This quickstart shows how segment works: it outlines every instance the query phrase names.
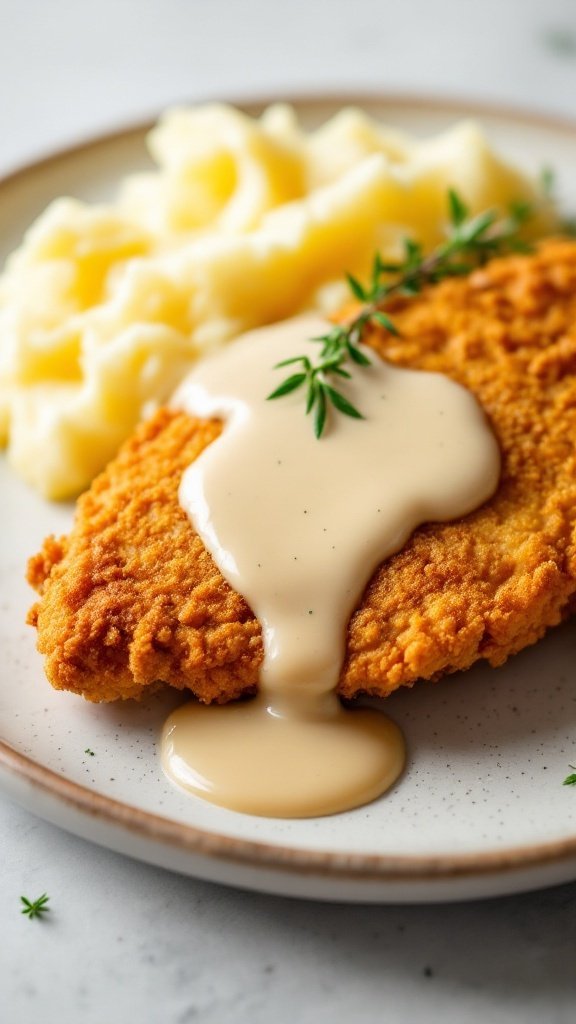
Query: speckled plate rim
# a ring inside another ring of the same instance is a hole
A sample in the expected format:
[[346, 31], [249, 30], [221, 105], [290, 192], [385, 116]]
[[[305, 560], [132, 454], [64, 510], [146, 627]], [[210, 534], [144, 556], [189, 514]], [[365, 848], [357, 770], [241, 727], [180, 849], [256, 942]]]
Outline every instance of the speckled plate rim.
[[96, 820], [102, 820], [147, 840], [173, 847], [185, 853], [195, 854], [232, 863], [307, 875], [316, 874], [335, 879], [356, 879], [391, 882], [428, 881], [498, 874], [568, 861], [576, 857], [576, 837], [551, 843], [509, 848], [482, 854], [419, 856], [413, 857], [311, 850], [236, 838], [182, 824], [93, 791], [56, 773], [14, 750], [10, 745], [0, 740], [0, 780], [2, 771], [16, 775], [32, 785], [35, 791], [58, 799], [70, 809]]
[[[312, 850], [237, 838], [197, 828], [144, 810], [93, 791], [62, 776], [18, 752], [0, 737], [0, 779], [18, 779], [84, 817], [120, 828], [125, 833], [187, 853], [237, 865], [326, 879], [389, 883], [426, 882], [497, 875], [576, 862], [576, 836], [550, 842], [510, 847], [488, 852], [414, 857]], [[294, 103], [300, 110], [319, 106], [374, 105], [420, 110], [432, 114], [451, 114], [516, 122], [565, 134], [576, 139], [576, 121], [542, 112], [487, 103], [405, 93], [356, 91], [336, 93], [251, 96], [225, 100], [249, 112], [256, 112], [274, 102]], [[15, 167], [0, 179], [0, 199], [5, 188], [63, 159], [76, 156], [106, 144], [142, 134], [151, 128], [157, 118], [158, 114], [126, 126], [98, 133]], [[565, 871], [560, 881], [569, 878]]]

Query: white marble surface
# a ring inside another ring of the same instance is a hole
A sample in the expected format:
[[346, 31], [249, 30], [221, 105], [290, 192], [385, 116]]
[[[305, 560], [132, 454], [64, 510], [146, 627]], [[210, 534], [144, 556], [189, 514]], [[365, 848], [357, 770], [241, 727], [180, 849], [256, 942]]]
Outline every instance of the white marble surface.
[[[576, 1017], [576, 886], [481, 904], [424, 908], [350, 907], [301, 903], [225, 890], [140, 865], [61, 833], [0, 799], [0, 1023], [88, 1024], [201, 1022], [252, 1024], [367, 1022], [468, 1024], [565, 1024]], [[180, 99], [363, 88], [433, 93], [494, 100], [576, 116], [576, 3], [572, 0], [394, 0], [290, 0], [82, 0], [0, 0], [0, 173], [46, 149], [114, 123], [120, 124]], [[53, 910], [44, 922], [30, 922], [19, 914], [19, 894], [35, 895], [48, 890]]]

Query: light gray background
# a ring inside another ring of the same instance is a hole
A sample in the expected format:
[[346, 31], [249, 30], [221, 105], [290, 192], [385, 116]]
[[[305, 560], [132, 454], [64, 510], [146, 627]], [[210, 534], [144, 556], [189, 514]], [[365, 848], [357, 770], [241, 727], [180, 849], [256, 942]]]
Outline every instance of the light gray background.
[[[562, 1024], [576, 1020], [576, 886], [497, 901], [446, 907], [350, 907], [290, 901], [232, 891], [170, 875], [91, 846], [31, 817], [0, 798], [0, 1024], [96, 1024], [213, 1022], [217, 1024], [336, 1024], [346, 1022], [477, 1024]], [[0, 0], [0, 173], [56, 145], [150, 113], [175, 100], [364, 87], [496, 100], [576, 117], [576, 0], [241, 0]], [[34, 896], [49, 891], [53, 910], [45, 922], [30, 922], [19, 914], [19, 894]]]

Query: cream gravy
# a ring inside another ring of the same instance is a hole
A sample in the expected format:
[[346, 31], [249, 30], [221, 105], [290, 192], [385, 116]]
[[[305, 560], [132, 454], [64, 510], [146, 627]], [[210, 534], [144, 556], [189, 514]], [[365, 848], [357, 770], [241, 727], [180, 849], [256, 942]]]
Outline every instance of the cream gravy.
[[271, 402], [264, 399], [294, 367], [284, 371], [272, 369], [281, 360], [315, 350], [308, 340], [326, 332], [329, 323], [309, 315], [251, 332], [192, 372], [177, 392], [174, 404], [194, 416], [223, 418], [224, 431], [183, 474], [179, 500], [224, 577], [246, 599], [261, 624], [265, 651], [257, 700], [214, 708], [191, 702], [170, 715], [163, 735], [163, 764], [170, 778], [212, 802], [254, 814], [303, 817], [334, 812], [362, 804], [386, 790], [403, 770], [404, 746], [400, 730], [378, 710], [345, 710], [335, 695], [344, 655], [347, 622], [376, 566], [402, 547], [418, 524], [462, 517], [490, 497], [497, 485], [500, 466], [498, 445], [474, 396], [445, 376], [393, 367], [366, 347], [371, 367], [354, 366], [352, 379], [336, 385], [366, 418], [357, 421], [334, 412], [325, 436], [316, 440], [301, 390]]

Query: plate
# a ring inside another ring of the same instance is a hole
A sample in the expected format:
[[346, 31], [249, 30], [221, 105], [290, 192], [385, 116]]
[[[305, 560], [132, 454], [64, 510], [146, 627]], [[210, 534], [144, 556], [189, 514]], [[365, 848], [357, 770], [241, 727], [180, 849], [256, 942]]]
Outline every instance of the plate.
[[[93, 706], [72, 695], [55, 693], [45, 681], [32, 630], [23, 623], [32, 596], [23, 578], [25, 562], [47, 533], [68, 530], [73, 507], [50, 505], [31, 492], [0, 462], [3, 528], [0, 535], [1, 664], [0, 669], [0, 785], [10, 797], [57, 825], [120, 852], [196, 877], [257, 890], [317, 899], [404, 902], [455, 900], [523, 891], [576, 878], [576, 792], [562, 784], [570, 762], [576, 763], [576, 632], [570, 622], [496, 671], [482, 666], [432, 686], [423, 684], [387, 699], [386, 710], [403, 727], [411, 754], [402, 783], [383, 799], [343, 815], [303, 821], [267, 820], [230, 812], [181, 793], [163, 777], [158, 756], [159, 729], [179, 697], [166, 692], [140, 705]], [[465, 115], [478, 116], [498, 147], [531, 171], [539, 170], [543, 159], [556, 169], [566, 208], [576, 209], [576, 125], [498, 110], [463, 108], [454, 103], [365, 96], [295, 101], [306, 125], [318, 124], [344, 103], [355, 102], [385, 121], [416, 133], [433, 133]], [[90, 201], [107, 197], [123, 175], [147, 165], [143, 125], [90, 141], [15, 172], [0, 184], [0, 237], [3, 256], [15, 246], [34, 217], [57, 195], [71, 194]]]

